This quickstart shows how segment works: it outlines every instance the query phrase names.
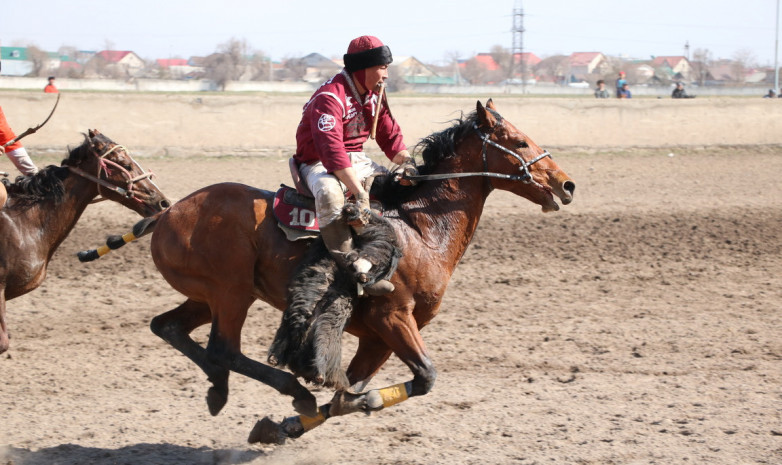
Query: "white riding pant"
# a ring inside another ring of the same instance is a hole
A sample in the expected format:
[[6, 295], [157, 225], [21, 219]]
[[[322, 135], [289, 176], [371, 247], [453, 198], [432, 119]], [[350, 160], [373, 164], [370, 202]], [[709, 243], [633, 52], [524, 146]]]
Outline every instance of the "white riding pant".
[[[338, 218], [345, 203], [345, 197], [348, 189], [334, 174], [329, 174], [320, 161], [310, 164], [301, 164], [300, 172], [310, 190], [314, 196], [316, 205], [316, 213], [320, 227], [327, 225]], [[362, 183], [369, 177], [388, 173], [388, 169], [368, 158], [364, 152], [348, 152], [357, 176]]]

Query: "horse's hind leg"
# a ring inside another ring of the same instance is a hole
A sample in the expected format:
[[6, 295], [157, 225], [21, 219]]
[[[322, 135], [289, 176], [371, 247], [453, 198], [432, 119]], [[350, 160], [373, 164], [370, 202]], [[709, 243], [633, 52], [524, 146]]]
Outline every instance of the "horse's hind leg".
[[230, 289], [225, 289], [220, 295], [214, 296], [209, 305], [213, 310], [213, 319], [209, 342], [206, 349], [208, 358], [211, 362], [261, 382], [273, 388], [282, 394], [292, 396], [294, 408], [299, 412], [308, 415], [315, 415], [317, 411], [317, 405], [315, 397], [305, 387], [300, 384], [294, 375], [261, 363], [248, 357], [241, 353], [241, 330], [249, 307], [254, 299], [248, 300], [236, 297], [243, 294]]
[[228, 394], [228, 379], [230, 371], [226, 368], [211, 362], [207, 355], [207, 351], [192, 339], [189, 334], [198, 327], [211, 322], [212, 318], [209, 305], [188, 299], [178, 307], [154, 318], [150, 325], [152, 331], [197, 364], [206, 374], [212, 385], [207, 394], [207, 402], [209, 410], [212, 415], [217, 415], [227, 402]]
[[10, 342], [8, 332], [6, 320], [6, 301], [4, 295], [5, 288], [0, 288], [0, 354], [6, 352], [10, 346]]

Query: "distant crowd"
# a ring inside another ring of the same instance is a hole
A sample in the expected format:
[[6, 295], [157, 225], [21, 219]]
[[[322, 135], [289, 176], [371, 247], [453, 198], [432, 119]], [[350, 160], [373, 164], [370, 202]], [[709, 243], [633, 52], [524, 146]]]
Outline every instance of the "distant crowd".
[[[632, 98], [632, 93], [629, 89], [629, 86], [626, 79], [626, 75], [624, 71], [620, 71], [618, 77], [615, 82], [615, 98], [626, 99]], [[611, 98], [611, 93], [606, 87], [605, 81], [601, 79], [596, 82], [597, 87], [594, 92], [594, 97], [602, 99]], [[696, 97], [687, 93], [682, 82], [677, 82], [673, 91], [671, 97], [675, 99], [687, 99]], [[768, 93], [763, 96], [763, 98], [782, 98], [782, 94], [778, 95], [774, 89], [769, 89]]]

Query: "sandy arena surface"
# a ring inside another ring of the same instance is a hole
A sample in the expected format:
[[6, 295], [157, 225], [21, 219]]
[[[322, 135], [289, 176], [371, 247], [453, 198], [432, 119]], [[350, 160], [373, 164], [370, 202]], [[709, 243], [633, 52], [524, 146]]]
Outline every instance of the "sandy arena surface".
[[[107, 235], [127, 232], [139, 217], [114, 203], [91, 205], [50, 263], [48, 278], [38, 290], [8, 303], [11, 349], [0, 357], [0, 465], [144, 464], [782, 464], [782, 206], [782, 158], [778, 145], [627, 149], [607, 151], [552, 150], [556, 160], [577, 182], [575, 202], [558, 212], [545, 215], [525, 200], [500, 191], [491, 194], [475, 239], [451, 281], [440, 315], [422, 332], [439, 373], [433, 392], [369, 416], [341, 416], [283, 446], [248, 445], [245, 438], [256, 421], [267, 415], [278, 421], [294, 413], [288, 398], [259, 383], [233, 374], [229, 402], [217, 417], [210, 417], [204, 400], [209, 383], [197, 367], [149, 331], [150, 319], [184, 300], [161, 279], [150, 258], [148, 237], [86, 265], [78, 262], [74, 253], [101, 245]], [[156, 172], [161, 189], [174, 199], [214, 182], [237, 181], [271, 189], [288, 180], [285, 148], [245, 156], [142, 156], [139, 161]], [[256, 303], [244, 327], [245, 354], [263, 361], [281, 315], [276, 309]], [[408, 369], [393, 357], [369, 387], [381, 387], [411, 379]], [[64, 141], [62, 153], [39, 153], [49, 163], [59, 163], [66, 145], [80, 142], [77, 137]], [[344, 336], [346, 359], [355, 347], [353, 337]], [[331, 391], [315, 391], [320, 404], [331, 399]], [[203, 343], [208, 331], [200, 328], [195, 335]], [[133, 145], [104, 131], [118, 142]]]

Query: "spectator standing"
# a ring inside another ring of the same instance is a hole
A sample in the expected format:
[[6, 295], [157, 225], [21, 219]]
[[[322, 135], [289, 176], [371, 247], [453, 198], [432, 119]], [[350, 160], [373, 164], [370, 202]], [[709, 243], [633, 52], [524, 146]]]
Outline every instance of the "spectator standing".
[[768, 93], [767, 94], [762, 97], [764, 98], [775, 98], [777, 97], [775, 92], [774, 89], [769, 89]]
[[627, 84], [626, 78], [625, 77], [626, 75], [624, 71], [620, 71], [619, 76], [616, 81], [615, 86], [616, 84], [616, 94], [617, 98], [622, 98], [620, 94], [624, 85]]
[[605, 81], [601, 79], [597, 81], [597, 88], [594, 92], [595, 99], [596, 98], [610, 98], [610, 94], [605, 85]]
[[54, 76], [50, 76], [49, 78], [48, 76], [48, 84], [45, 86], [44, 91], [46, 93], [57, 93], [59, 92], [56, 86], [55, 85], [55, 78]]

